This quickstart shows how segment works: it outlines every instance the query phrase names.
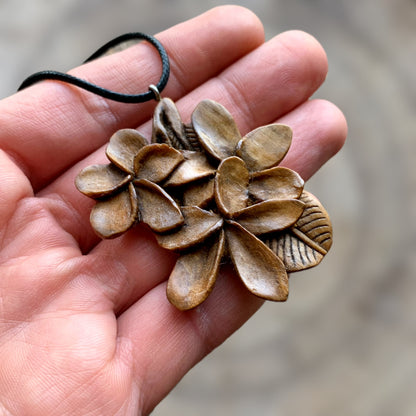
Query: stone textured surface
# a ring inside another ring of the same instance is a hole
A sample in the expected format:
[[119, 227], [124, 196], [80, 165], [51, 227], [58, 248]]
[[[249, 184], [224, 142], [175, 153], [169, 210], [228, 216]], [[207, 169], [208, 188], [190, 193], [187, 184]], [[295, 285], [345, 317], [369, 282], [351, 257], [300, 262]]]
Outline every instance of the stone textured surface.
[[[334, 245], [330, 254], [318, 268], [293, 276], [290, 282], [291, 295], [287, 304], [268, 303], [246, 326], [187, 375], [172, 393], [153, 411], [156, 416], [258, 415], [381, 416], [416, 414], [416, 403], [414, 381], [416, 373], [416, 278], [416, 163], [416, 77], [414, 67], [416, 55], [416, 3], [412, 0], [369, 0], [362, 2], [319, 0], [246, 0], [238, 2], [256, 11], [265, 24], [267, 37], [290, 28], [304, 29], [317, 37], [328, 51], [330, 70], [326, 83], [316, 95], [336, 102], [346, 113], [350, 128], [349, 139], [343, 151], [322, 169], [308, 185], [308, 189], [318, 196], [331, 215], [334, 227]], [[199, 2], [189, 0], [97, 1], [3, 0], [0, 5], [0, 97], [11, 94], [26, 75], [42, 69], [66, 70], [80, 62], [105, 41], [118, 34], [133, 30], [153, 33], [223, 2], [211, 0]]]

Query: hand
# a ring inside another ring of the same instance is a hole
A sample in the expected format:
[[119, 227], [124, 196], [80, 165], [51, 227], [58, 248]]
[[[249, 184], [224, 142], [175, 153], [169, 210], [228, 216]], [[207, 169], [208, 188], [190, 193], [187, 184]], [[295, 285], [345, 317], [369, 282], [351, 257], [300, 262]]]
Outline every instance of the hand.
[[[99, 241], [89, 225], [89, 213], [94, 202], [79, 193], [72, 182], [80, 169], [93, 163], [105, 163], [103, 147], [113, 132], [121, 128], [142, 126], [138, 129], [147, 134], [154, 103], [134, 105], [114, 103], [60, 82], [45, 81], [0, 102], [0, 413], [8, 415], [125, 415], [148, 414], [188, 370], [244, 323], [261, 305], [261, 300], [251, 295], [231, 272], [222, 273], [212, 294], [201, 307], [186, 313], [180, 312], [169, 304], [165, 295], [166, 280], [174, 262], [173, 255], [159, 248], [150, 232], [139, 226], [116, 240]], [[285, 32], [264, 44], [262, 25], [250, 11], [226, 5], [161, 33], [158, 37], [168, 51], [172, 66], [171, 79], [162, 95], [174, 99], [185, 121], [199, 101], [208, 98], [218, 101], [232, 113], [243, 134], [259, 126], [278, 121], [290, 125], [294, 131], [293, 145], [284, 163], [307, 179], [341, 147], [346, 135], [346, 123], [340, 111], [329, 102], [308, 99], [325, 79], [327, 68], [326, 55], [316, 40], [303, 32]], [[160, 68], [157, 53], [145, 43], [74, 69], [73, 74], [115, 91], [135, 93], [144, 91], [159, 78]]]

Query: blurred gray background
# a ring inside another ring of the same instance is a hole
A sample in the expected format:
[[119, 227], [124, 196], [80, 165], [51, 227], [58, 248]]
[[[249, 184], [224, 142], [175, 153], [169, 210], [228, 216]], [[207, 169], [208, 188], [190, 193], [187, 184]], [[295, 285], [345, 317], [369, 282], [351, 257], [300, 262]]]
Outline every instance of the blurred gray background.
[[[284, 304], [267, 304], [235, 335], [187, 375], [177, 387], [154, 411], [155, 416], [256, 415], [369, 416], [416, 416], [416, 227], [415, 223], [416, 193], [416, 0], [246, 0], [237, 3], [252, 8], [264, 22], [267, 39], [286, 29], [303, 29], [317, 37], [328, 53], [330, 71], [326, 83], [315, 96], [333, 101], [345, 112], [349, 125], [349, 137], [345, 148], [312, 179], [307, 188], [317, 195], [331, 214], [335, 232], [335, 245], [320, 267], [292, 276], [290, 300]], [[211, 0], [0, 0], [0, 98], [11, 94], [28, 74], [43, 69], [67, 70], [79, 63], [104, 42], [119, 34], [130, 31], [142, 31], [152, 34], [224, 2]]]

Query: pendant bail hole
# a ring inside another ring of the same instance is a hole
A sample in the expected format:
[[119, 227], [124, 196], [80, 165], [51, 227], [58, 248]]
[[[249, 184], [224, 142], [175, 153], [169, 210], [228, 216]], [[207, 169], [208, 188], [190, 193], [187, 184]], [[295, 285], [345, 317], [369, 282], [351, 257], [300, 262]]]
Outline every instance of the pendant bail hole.
[[161, 101], [161, 96], [158, 88], [154, 84], [150, 84], [149, 87], [149, 92], [150, 90], [153, 94], [156, 101], [159, 102]]

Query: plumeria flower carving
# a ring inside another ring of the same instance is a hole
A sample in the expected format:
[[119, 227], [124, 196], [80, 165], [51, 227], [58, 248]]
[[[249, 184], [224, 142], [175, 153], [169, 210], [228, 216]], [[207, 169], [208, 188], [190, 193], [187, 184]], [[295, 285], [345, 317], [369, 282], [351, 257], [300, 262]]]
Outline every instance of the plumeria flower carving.
[[232, 116], [222, 105], [210, 100], [201, 101], [193, 112], [190, 125], [184, 125], [173, 101], [165, 98], [157, 104], [153, 120], [152, 144], [148, 144], [137, 131], [128, 129], [118, 131], [111, 138], [105, 153], [111, 163], [107, 165], [95, 165], [85, 168], [76, 178], [76, 185], [81, 192], [97, 200], [91, 214], [91, 223], [96, 232], [103, 238], [116, 237], [141, 221], [152, 229], [160, 246], [180, 253], [168, 281], [167, 292], [168, 300], [180, 310], [187, 310], [197, 307], [208, 297], [215, 284], [221, 264], [230, 261], [246, 288], [255, 295], [268, 300], [285, 301], [288, 295], [288, 272], [301, 270], [318, 264], [329, 249], [332, 241], [332, 231], [329, 219], [323, 207], [315, 197], [303, 190], [304, 182], [296, 172], [278, 165], [289, 150], [293, 133], [287, 125], [275, 124], [260, 127], [242, 137]]
[[[160, 197], [164, 200], [169, 200], [168, 196], [157, 184], [165, 179], [184, 159], [183, 155], [177, 150], [165, 144], [148, 144], [145, 138], [134, 129], [124, 129], [118, 131], [112, 136], [106, 149], [106, 155], [111, 163], [104, 165], [92, 165], [82, 170], [75, 179], [75, 184], [79, 191], [97, 201], [91, 212], [90, 219], [92, 226], [98, 235], [103, 238], [115, 238], [130, 229], [140, 218], [138, 193], [148, 194], [150, 188], [154, 199]], [[175, 216], [175, 221], [171, 221], [172, 227], [183, 224], [183, 217], [178, 207]], [[169, 230], [163, 224], [154, 222], [152, 227], [159, 232]]]
[[[256, 295], [269, 300], [282, 301], [288, 297], [288, 278], [283, 262], [258, 236], [281, 231], [295, 224], [304, 210], [304, 204], [299, 198], [303, 190], [303, 181], [298, 174], [289, 169], [275, 166], [283, 159], [289, 148], [292, 136], [291, 129], [284, 125], [271, 125], [258, 128], [242, 138], [232, 117], [224, 107], [208, 99], [197, 106], [192, 116], [192, 125], [203, 152], [184, 152], [185, 160], [176, 170], [165, 184], [166, 189], [184, 195], [181, 210], [185, 218], [184, 225], [170, 233], [157, 235], [158, 242], [164, 248], [182, 252], [170, 276], [167, 291], [169, 300], [177, 307], [184, 310], [193, 308], [203, 302], [212, 290], [223, 258], [229, 255], [239, 276], [247, 288]], [[190, 198], [189, 193], [196, 196]]]

